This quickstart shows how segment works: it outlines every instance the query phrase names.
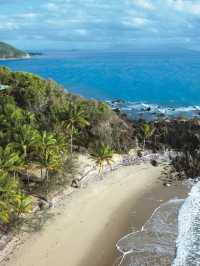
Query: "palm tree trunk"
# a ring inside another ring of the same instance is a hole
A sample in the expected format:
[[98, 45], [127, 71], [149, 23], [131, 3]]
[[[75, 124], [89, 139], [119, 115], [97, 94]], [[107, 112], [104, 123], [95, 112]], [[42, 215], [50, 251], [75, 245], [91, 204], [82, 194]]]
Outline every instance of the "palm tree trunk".
[[102, 180], [103, 178], [103, 166], [102, 162], [99, 166], [99, 175]]
[[41, 177], [41, 181], [43, 177], [43, 169], [41, 167], [40, 171]]
[[71, 134], [70, 137], [70, 142], [71, 154], [72, 156], [73, 150], [73, 134]]
[[146, 142], [146, 138], [144, 138], [143, 143], [143, 150], [145, 150]]
[[49, 172], [47, 168], [46, 170], [46, 180], [48, 183], [49, 179]]
[[28, 184], [28, 188], [30, 192], [30, 180], [28, 172], [28, 169], [26, 169], [26, 173]]
[[27, 148], [25, 144], [23, 147], [24, 155], [24, 159], [26, 159], [27, 155]]
[[139, 147], [138, 142], [138, 138], [136, 136], [135, 141], [136, 149], [140, 148]]
[[49, 172], [47, 168], [46, 169], [45, 177], [46, 181], [46, 193], [48, 198], [49, 191], [48, 187], [49, 189]]

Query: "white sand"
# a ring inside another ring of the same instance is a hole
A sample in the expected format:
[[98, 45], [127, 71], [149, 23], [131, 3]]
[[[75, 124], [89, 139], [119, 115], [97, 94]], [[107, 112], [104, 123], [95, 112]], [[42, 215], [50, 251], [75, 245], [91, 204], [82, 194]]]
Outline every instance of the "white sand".
[[[54, 212], [59, 212], [60, 214], [49, 220], [42, 231], [34, 234], [15, 250], [11, 256], [9, 261], [4, 262], [0, 265], [13, 266], [88, 266], [90, 265], [84, 261], [91, 256], [91, 261], [90, 266], [107, 265], [105, 261], [109, 247], [114, 246], [119, 237], [118, 229], [123, 228], [123, 215], [127, 215], [127, 208], [131, 208], [132, 204], [136, 201], [145, 193], [155, 186], [159, 177], [161, 172], [161, 168], [153, 167], [148, 164], [142, 165], [123, 167], [106, 175], [106, 177], [101, 181], [90, 184], [85, 188], [75, 191], [71, 196], [66, 198], [63, 205], [55, 209]], [[92, 249], [97, 251], [98, 256], [93, 256]]]

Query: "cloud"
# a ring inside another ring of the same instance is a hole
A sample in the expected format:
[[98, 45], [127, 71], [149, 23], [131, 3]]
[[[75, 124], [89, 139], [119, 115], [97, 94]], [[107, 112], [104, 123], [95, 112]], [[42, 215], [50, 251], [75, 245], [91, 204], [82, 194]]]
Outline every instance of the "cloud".
[[36, 13], [21, 13], [23, 14], [16, 15], [15, 18], [23, 19], [27, 20], [31, 20], [37, 18], [38, 14]]
[[129, 26], [135, 28], [143, 28], [149, 25], [150, 24], [150, 20], [146, 19], [147, 18], [137, 17], [131, 17], [122, 22], [124, 25]]
[[137, 6], [142, 8], [151, 10], [155, 9], [155, 7], [151, 0], [133, 0], [133, 4]]
[[200, 3], [195, 1], [181, 0], [168, 0], [169, 4], [170, 5], [178, 11], [186, 13], [189, 13], [195, 15], [200, 15]]
[[2, 21], [0, 24], [0, 30], [14, 30], [18, 29], [18, 25], [15, 24], [15, 22], [7, 21]]
[[88, 34], [87, 30], [83, 29], [76, 29], [75, 32], [80, 35], [84, 36]]
[[51, 3], [46, 3], [48, 4], [44, 5], [44, 9], [45, 8], [50, 11], [59, 11], [60, 7], [60, 6], [55, 3], [49, 2]]
[[1, 39], [5, 41], [12, 39], [14, 43], [28, 43], [34, 47], [46, 47], [46, 46], [66, 48], [90, 46], [94, 48], [99, 47], [121, 46], [138, 45], [152, 43], [158, 44], [163, 43], [189, 44], [197, 42], [196, 36], [198, 36], [200, 31], [200, 2], [196, 0], [95, 0], [52, 0], [48, 1], [36, 0], [31, 0], [27, 1], [23, 0], [0, 0], [1, 9], [0, 10], [0, 33]]

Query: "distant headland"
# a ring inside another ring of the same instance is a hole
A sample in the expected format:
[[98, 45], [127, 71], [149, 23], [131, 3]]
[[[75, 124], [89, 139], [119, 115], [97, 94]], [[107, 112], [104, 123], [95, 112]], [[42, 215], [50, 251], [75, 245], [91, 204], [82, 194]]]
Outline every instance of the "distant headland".
[[6, 60], [23, 59], [27, 59], [31, 57], [32, 56], [28, 53], [18, 49], [12, 46], [11, 45], [4, 42], [0, 42], [0, 60]]

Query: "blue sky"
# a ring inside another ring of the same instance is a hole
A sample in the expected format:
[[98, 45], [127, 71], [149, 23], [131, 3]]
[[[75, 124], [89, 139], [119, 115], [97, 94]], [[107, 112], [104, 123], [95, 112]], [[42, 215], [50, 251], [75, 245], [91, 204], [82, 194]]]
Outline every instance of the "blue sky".
[[200, 36], [200, 0], [53, 0], [49, 1], [39, 0], [0, 0], [0, 40], [5, 41], [24, 49], [70, 49], [75, 48], [82, 49], [109, 48], [121, 48], [148, 47], [162, 45], [188, 47], [198, 49]]

